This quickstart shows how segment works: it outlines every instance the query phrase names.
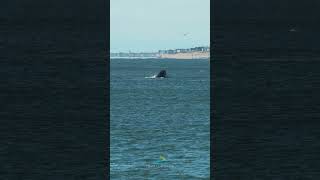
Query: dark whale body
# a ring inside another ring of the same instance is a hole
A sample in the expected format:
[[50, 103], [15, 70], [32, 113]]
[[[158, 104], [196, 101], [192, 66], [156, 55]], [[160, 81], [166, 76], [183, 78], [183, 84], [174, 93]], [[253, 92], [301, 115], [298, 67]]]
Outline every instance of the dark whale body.
[[159, 78], [165, 78], [166, 76], [166, 71], [165, 70], [161, 70], [157, 75], [156, 77]]

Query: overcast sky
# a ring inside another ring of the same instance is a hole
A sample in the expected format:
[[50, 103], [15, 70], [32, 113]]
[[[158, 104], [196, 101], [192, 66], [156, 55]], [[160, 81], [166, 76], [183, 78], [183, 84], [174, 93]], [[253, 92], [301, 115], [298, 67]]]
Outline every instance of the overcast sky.
[[125, 52], [129, 51], [136, 52], [149, 51], [147, 52], [156, 51], [160, 49], [181, 48], [188, 48], [196, 46], [207, 46], [210, 42], [210, 0], [111, 0], [110, 22], [111, 52]]

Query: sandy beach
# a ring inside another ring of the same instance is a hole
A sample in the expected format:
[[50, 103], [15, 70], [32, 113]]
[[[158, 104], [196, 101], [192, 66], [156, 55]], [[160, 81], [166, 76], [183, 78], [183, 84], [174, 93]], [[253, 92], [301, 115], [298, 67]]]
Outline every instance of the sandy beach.
[[159, 58], [168, 59], [205, 59], [210, 58], [210, 52], [192, 52], [188, 53], [184, 53], [168, 54], [161, 54], [160, 53]]

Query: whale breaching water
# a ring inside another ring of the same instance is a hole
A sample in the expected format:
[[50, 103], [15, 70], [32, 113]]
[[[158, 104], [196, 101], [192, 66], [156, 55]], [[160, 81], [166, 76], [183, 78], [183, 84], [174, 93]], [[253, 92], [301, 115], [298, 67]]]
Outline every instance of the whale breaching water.
[[156, 78], [167, 78], [167, 75], [166, 70], [162, 70], [157, 74], [153, 74], [155, 75], [148, 77], [144, 77], [147, 78], [153, 79]]
[[156, 78], [165, 78], [166, 76], [166, 71], [165, 70], [161, 70], [156, 76]]

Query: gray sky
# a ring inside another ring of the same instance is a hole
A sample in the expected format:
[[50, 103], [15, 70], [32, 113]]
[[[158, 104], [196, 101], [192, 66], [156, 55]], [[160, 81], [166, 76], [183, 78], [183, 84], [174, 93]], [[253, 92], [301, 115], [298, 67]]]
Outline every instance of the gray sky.
[[111, 0], [110, 24], [111, 52], [129, 52], [127, 51], [137, 52], [148, 51], [146, 52], [157, 51], [160, 49], [181, 48], [188, 48], [196, 46], [206, 46], [210, 44], [210, 0]]

